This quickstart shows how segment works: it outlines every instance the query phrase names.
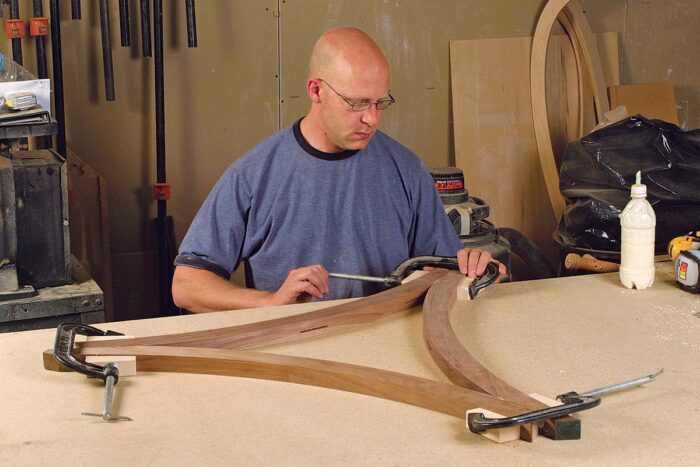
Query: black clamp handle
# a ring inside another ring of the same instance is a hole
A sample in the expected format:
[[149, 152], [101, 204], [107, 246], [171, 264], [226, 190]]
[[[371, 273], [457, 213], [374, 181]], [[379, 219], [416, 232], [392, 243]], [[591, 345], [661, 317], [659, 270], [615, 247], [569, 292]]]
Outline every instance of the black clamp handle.
[[[459, 264], [456, 257], [431, 256], [418, 256], [409, 259], [401, 263], [386, 277], [385, 284], [390, 287], [396, 286], [400, 285], [403, 280], [414, 271], [427, 267], [435, 267], [452, 270], [459, 270]], [[478, 293], [483, 289], [496, 281], [500, 275], [497, 263], [490, 262], [487, 265], [485, 272], [471, 283], [469, 287], [469, 294], [471, 299], [475, 298]]]
[[106, 365], [103, 367], [78, 359], [73, 352], [76, 335], [93, 336], [116, 336], [124, 334], [113, 331], [103, 331], [97, 328], [91, 326], [75, 323], [63, 323], [58, 326], [57, 331], [53, 354], [57, 361], [66, 367], [72, 370], [91, 377], [99, 378], [106, 382], [107, 378], [111, 375], [114, 379], [114, 385], [118, 381], [119, 371], [116, 365]]

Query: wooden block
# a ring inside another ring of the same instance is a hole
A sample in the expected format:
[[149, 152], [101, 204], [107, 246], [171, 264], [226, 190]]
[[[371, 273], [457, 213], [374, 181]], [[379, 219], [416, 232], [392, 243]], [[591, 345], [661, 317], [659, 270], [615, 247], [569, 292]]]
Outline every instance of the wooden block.
[[622, 105], [626, 106], [628, 111], [629, 115], [633, 115], [640, 114], [647, 118], [654, 119], [659, 119], [679, 126], [679, 121], [673, 85], [669, 82], [661, 82], [663, 83], [640, 84], [622, 85], [609, 87], [609, 91], [611, 107]]
[[[519, 425], [514, 427], [504, 428], [488, 430], [478, 434], [498, 443], [502, 443], [517, 440], [520, 438], [520, 429]], [[503, 415], [487, 410], [480, 408], [466, 410], [466, 418], [467, 420], [470, 413], [483, 413], [485, 417], [492, 418], [505, 418]], [[536, 427], [533, 426], [533, 438], [536, 434]], [[468, 422], [467, 427], [468, 429]]]
[[457, 288], [457, 300], [460, 301], [471, 300], [469, 292], [469, 287], [473, 281], [473, 278], [465, 277], [459, 284]]
[[[87, 356], [85, 359], [86, 362], [102, 366], [110, 362], [116, 364], [119, 370], [119, 377], [136, 375], [136, 356], [116, 356], [102, 355], [100, 356]], [[86, 341], [89, 342], [124, 339], [132, 337], [134, 336], [88, 336]]]
[[401, 284], [405, 284], [409, 282], [427, 274], [428, 270], [422, 270], [418, 271], [415, 271], [409, 275], [409, 276], [402, 280]]
[[554, 399], [548, 397], [537, 393], [530, 393], [529, 396], [534, 399], [550, 407], [556, 407], [554, 406], [564, 405], [561, 401]]

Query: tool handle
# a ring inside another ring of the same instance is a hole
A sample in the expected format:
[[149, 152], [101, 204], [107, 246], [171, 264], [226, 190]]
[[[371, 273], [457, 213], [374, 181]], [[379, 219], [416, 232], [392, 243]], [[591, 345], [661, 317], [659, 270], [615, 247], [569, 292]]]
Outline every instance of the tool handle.
[[568, 270], [582, 270], [594, 272], [614, 272], [619, 270], [619, 264], [596, 259], [596, 258], [589, 254], [581, 256], [575, 253], [569, 253], [565, 259], [565, 268]]

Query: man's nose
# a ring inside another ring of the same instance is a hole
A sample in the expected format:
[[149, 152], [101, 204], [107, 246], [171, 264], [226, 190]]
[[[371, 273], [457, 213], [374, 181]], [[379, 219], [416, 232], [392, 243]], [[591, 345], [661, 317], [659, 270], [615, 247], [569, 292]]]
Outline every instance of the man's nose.
[[377, 104], [372, 103], [368, 109], [362, 112], [362, 117], [361, 121], [367, 125], [372, 127], [377, 125], [381, 118], [381, 113], [383, 112], [377, 109]]

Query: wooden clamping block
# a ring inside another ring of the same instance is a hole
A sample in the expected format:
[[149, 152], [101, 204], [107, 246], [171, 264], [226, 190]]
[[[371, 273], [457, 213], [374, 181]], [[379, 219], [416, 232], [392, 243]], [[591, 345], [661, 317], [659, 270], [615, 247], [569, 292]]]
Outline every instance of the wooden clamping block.
[[[478, 434], [498, 443], [513, 441], [520, 439], [520, 426], [513, 426], [515, 427], [502, 428], [487, 430]], [[470, 413], [482, 413], [485, 417], [492, 418], [505, 418], [503, 415], [487, 410], [480, 408], [466, 410], [466, 418], [467, 420]], [[537, 436], [537, 426], [532, 424], [532, 430], [533, 438]]]
[[471, 300], [469, 292], [469, 287], [475, 278], [466, 277], [457, 285], [457, 300], [460, 301]]
[[[112, 356], [106, 355], [104, 356], [86, 356], [85, 361], [96, 365], [103, 366], [111, 362], [117, 366], [119, 370], [119, 377], [136, 375], [136, 356]], [[86, 340], [88, 342], [122, 339], [134, 337], [132, 336], [123, 335], [121, 336], [88, 336]]]
[[558, 406], [563, 404], [561, 401], [554, 399], [548, 397], [540, 394], [534, 393], [530, 393], [529, 396], [530, 397], [548, 406], [549, 407], [553, 407]]
[[411, 273], [411, 274], [401, 281], [401, 284], [405, 284], [427, 274], [430, 271], [426, 270], [419, 270]]

